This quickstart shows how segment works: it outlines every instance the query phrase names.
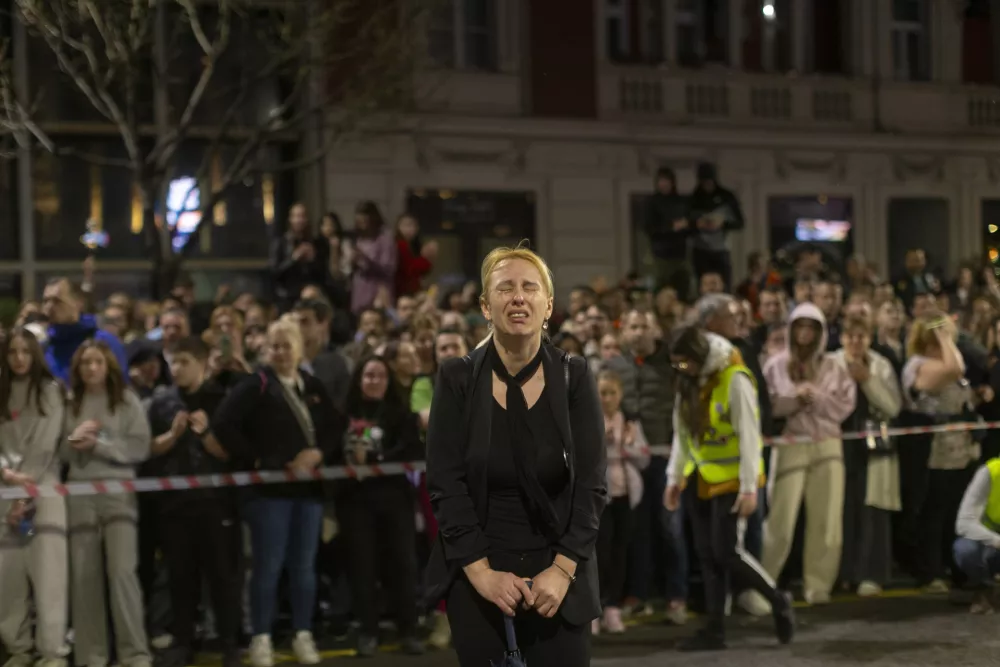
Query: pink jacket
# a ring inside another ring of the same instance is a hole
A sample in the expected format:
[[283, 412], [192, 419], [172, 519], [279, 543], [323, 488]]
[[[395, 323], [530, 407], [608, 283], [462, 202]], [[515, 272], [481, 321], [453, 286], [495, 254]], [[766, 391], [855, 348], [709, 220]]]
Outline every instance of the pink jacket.
[[[767, 361], [763, 370], [772, 404], [774, 418], [787, 418], [784, 435], [809, 437], [816, 441], [842, 437], [841, 423], [854, 411], [856, 403], [856, 384], [845, 368], [837, 363], [834, 354], [826, 352], [828, 335], [825, 319], [821, 311], [811, 303], [802, 303], [794, 309], [789, 318], [788, 346], [792, 344], [792, 326], [797, 319], [809, 319], [821, 323], [822, 333], [817, 355], [819, 365], [814, 381], [806, 383], [794, 383], [789, 374], [788, 365], [790, 353], [788, 348]], [[802, 406], [797, 398], [799, 386], [807, 384], [813, 388], [814, 401], [812, 405]]]

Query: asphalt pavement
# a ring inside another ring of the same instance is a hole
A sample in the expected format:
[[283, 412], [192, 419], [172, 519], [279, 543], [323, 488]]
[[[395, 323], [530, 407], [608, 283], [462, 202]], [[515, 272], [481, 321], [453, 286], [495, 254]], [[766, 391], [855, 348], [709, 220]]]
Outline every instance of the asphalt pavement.
[[[637, 620], [624, 635], [593, 638], [593, 667], [648, 667], [666, 665], [673, 667], [717, 667], [730, 664], [742, 667], [844, 667], [851, 664], [869, 667], [935, 667], [939, 666], [990, 667], [1000, 666], [1000, 616], [971, 616], [965, 606], [957, 606], [944, 597], [925, 596], [903, 591], [874, 600], [842, 599], [822, 607], [798, 607], [798, 630], [794, 644], [780, 648], [773, 637], [770, 619], [735, 615], [729, 619], [729, 650], [723, 653], [683, 654], [675, 650], [676, 643], [698, 627], [699, 619], [694, 617], [686, 627], [668, 626], [657, 616]], [[348, 648], [324, 650], [324, 666], [337, 667], [356, 662], [373, 667], [459, 667], [453, 651], [430, 651], [420, 658], [396, 654], [390, 646], [376, 658], [359, 661]], [[294, 664], [290, 655], [283, 656], [289, 665]], [[532, 665], [528, 667], [559, 667], [554, 665]], [[211, 664], [211, 660], [199, 661], [201, 665]]]

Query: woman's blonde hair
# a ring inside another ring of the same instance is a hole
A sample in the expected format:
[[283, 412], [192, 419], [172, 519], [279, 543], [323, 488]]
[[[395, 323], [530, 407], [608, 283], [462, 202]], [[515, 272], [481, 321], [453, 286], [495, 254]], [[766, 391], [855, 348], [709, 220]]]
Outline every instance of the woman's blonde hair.
[[[512, 260], [521, 260], [531, 263], [539, 271], [547, 297], [552, 298], [554, 294], [554, 284], [551, 271], [546, 262], [536, 253], [527, 247], [527, 240], [523, 240], [514, 247], [498, 247], [489, 252], [484, 259], [481, 266], [481, 287], [480, 304], [485, 304], [488, 299], [490, 277], [502, 262]], [[476, 347], [481, 347], [490, 341], [493, 335], [492, 328], [485, 338], [478, 343]]]
[[303, 360], [304, 350], [304, 344], [300, 328], [298, 324], [290, 319], [287, 319], [283, 317], [273, 322], [268, 326], [267, 333], [268, 342], [272, 342], [275, 337], [279, 335], [286, 336], [298, 361]]
[[954, 339], [957, 335], [957, 328], [951, 319], [940, 313], [931, 313], [927, 315], [916, 319], [912, 322], [907, 339], [907, 356], [926, 356], [929, 347], [939, 344], [935, 332], [936, 324], [944, 317], [943, 325]]

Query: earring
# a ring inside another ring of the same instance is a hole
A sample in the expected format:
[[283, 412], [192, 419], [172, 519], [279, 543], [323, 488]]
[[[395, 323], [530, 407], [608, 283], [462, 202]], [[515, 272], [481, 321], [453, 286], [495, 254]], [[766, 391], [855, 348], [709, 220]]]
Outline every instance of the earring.
[[545, 320], [543, 323], [543, 329], [548, 329], [548, 320]]

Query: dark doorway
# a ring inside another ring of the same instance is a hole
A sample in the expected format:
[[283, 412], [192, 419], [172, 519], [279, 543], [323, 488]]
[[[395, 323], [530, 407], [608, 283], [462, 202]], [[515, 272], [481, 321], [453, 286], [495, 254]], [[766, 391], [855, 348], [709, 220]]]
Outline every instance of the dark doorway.
[[422, 239], [439, 241], [440, 251], [433, 273], [427, 281], [459, 284], [467, 280], [478, 280], [482, 259], [492, 249], [499, 246], [514, 246], [525, 239], [535, 249], [535, 195], [531, 192], [513, 192], [426, 190], [413, 188], [408, 191], [407, 208], [420, 221]]
[[905, 257], [908, 249], [919, 248], [925, 251], [927, 259], [927, 266], [938, 275], [943, 275], [942, 271], [948, 268], [950, 244], [949, 233], [949, 205], [947, 200], [938, 198], [900, 198], [890, 200], [888, 207], [888, 249], [889, 267], [888, 276], [896, 276], [905, 270]]

